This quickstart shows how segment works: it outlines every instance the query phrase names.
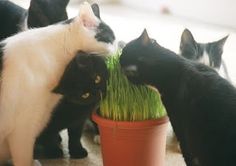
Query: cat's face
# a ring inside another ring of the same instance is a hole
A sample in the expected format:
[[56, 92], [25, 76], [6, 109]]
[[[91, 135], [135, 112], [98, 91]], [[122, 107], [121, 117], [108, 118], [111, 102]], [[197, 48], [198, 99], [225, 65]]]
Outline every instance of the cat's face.
[[88, 52], [96, 54], [107, 54], [107, 53], [115, 50], [115, 38], [114, 34], [112, 30], [107, 24], [102, 21], [100, 17], [99, 6], [96, 4], [91, 5], [91, 7], [88, 3], [84, 3], [80, 8], [79, 16], [75, 18], [65, 22], [73, 26], [79, 27], [76, 32], [79, 36], [80, 34], [81, 41], [78, 43], [80, 48], [85, 52]]
[[[158, 61], [156, 61], [156, 54], [162, 54], [155, 48], [159, 47], [155, 40], [149, 38], [146, 30], [144, 30], [144, 31], [140, 37], [130, 42], [123, 48], [122, 53], [120, 57], [120, 63], [123, 70], [126, 75], [130, 81], [136, 84], [144, 84], [142, 83], [149, 84], [144, 80], [148, 80], [151, 76], [151, 72], [149, 71], [153, 71], [155, 67], [155, 64], [158, 64]], [[159, 71], [154, 71], [157, 72]]]
[[223, 49], [223, 47], [228, 36], [225, 37], [217, 41], [208, 43], [197, 43], [194, 38], [190, 31], [187, 29], [185, 29], [181, 37], [180, 51], [180, 55], [188, 59], [199, 62], [212, 67], [212, 68], [219, 69], [221, 65]]
[[91, 104], [99, 102], [101, 99], [105, 97], [106, 89], [106, 82], [108, 78], [108, 71], [105, 62], [105, 60], [100, 56], [89, 54], [83, 52], [79, 52], [66, 68], [64, 73], [58, 85], [53, 91], [53, 92], [61, 94], [72, 102], [74, 103], [81, 104]]

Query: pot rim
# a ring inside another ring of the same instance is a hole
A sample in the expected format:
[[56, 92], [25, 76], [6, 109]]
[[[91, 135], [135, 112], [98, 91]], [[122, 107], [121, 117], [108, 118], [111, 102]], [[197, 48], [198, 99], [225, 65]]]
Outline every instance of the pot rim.
[[92, 120], [100, 126], [111, 128], [115, 128], [113, 127], [126, 129], [135, 128], [150, 128], [154, 126], [157, 126], [165, 124], [170, 121], [169, 120], [169, 119], [167, 115], [166, 115], [163, 117], [157, 119], [153, 119], [140, 121], [117, 121], [109, 119], [104, 118], [99, 115], [96, 111], [93, 111], [92, 116]]

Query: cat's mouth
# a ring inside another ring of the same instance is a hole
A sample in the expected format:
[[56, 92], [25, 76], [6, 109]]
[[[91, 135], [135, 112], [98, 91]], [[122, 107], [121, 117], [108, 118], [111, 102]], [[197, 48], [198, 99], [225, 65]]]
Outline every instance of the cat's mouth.
[[129, 66], [122, 67], [122, 69], [123, 73], [127, 76], [128, 80], [135, 84], [140, 84], [139, 79], [139, 75], [138, 71], [137, 66], [133, 65], [129, 65]]
[[128, 65], [130, 66], [123, 67], [123, 71], [126, 76], [133, 77], [138, 76], [137, 67], [138, 66], [132, 65]]

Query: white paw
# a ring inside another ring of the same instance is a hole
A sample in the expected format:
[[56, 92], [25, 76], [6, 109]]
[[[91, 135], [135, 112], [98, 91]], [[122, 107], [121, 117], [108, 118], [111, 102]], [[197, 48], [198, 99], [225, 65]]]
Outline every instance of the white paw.
[[34, 166], [42, 166], [40, 162], [38, 160], [34, 160]]
[[99, 144], [99, 146], [101, 142], [100, 141], [100, 135], [95, 135], [94, 138], [94, 143]]

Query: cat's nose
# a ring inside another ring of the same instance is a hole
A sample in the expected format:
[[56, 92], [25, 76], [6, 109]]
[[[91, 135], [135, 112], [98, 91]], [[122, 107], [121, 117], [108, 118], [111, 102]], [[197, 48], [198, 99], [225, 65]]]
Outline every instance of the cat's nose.
[[126, 45], [127, 44], [123, 41], [119, 41], [118, 43], [118, 47], [119, 49], [123, 49]]
[[107, 54], [112, 55], [116, 55], [116, 54], [118, 50], [118, 44], [116, 40], [112, 43], [114, 44], [108, 44], [108, 49], [109, 53]]

